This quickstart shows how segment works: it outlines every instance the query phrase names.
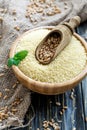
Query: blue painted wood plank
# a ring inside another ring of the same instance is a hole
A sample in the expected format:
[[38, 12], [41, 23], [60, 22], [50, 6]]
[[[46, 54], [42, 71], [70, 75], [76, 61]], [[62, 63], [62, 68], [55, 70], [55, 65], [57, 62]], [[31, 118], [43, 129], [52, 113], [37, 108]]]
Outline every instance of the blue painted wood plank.
[[87, 76], [82, 82], [82, 86], [83, 98], [83, 104], [85, 117], [84, 122], [85, 122], [85, 126], [86, 130], [87, 130]]
[[[71, 97], [70, 99], [71, 91], [69, 91], [64, 94], [53, 96], [48, 96], [44, 95], [36, 94], [33, 95], [32, 101], [35, 111], [36, 115], [34, 120], [31, 125], [32, 125], [32, 130], [36, 130], [38, 128], [41, 130], [43, 130], [43, 121], [45, 120], [49, 120], [49, 122], [52, 118], [53, 119], [57, 122], [58, 122], [60, 126], [61, 128], [61, 130], [73, 130], [71, 129], [75, 128], [79, 130], [85, 130], [84, 119], [81, 114], [83, 113], [83, 109], [81, 89], [81, 85], [80, 85], [75, 88], [74, 96], [75, 95], [76, 95], [74, 99], [72, 101]], [[63, 106], [67, 106], [68, 107], [67, 110], [66, 109], [64, 113], [61, 117], [60, 112], [62, 110]], [[60, 102], [61, 104], [59, 107], [58, 105], [57, 107], [56, 102]], [[59, 122], [60, 120], [63, 122]]]
[[[85, 118], [84, 119], [85, 125], [85, 129], [87, 130], [87, 102], [86, 104], [87, 100], [87, 76], [82, 82], [82, 88], [83, 102], [84, 112]], [[80, 36], [81, 35], [87, 42], [87, 21], [81, 25], [80, 26], [77, 30]]]

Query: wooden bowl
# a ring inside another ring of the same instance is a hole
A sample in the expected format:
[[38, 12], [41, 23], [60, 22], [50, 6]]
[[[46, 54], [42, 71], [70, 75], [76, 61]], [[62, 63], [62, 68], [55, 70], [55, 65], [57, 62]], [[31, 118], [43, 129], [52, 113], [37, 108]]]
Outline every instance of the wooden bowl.
[[[16, 76], [21, 83], [28, 88], [33, 91], [36, 92], [43, 94], [50, 95], [54, 95], [66, 92], [66, 91], [71, 89], [75, 87], [87, 74], [87, 64], [86, 66], [82, 72], [78, 75], [72, 79], [66, 82], [62, 83], [48, 83], [44, 82], [36, 81], [32, 79], [27, 76], [22, 72], [21, 71], [17, 66], [13, 65], [12, 68]], [[18, 44], [17, 41], [22, 38], [22, 36], [23, 36], [30, 32], [41, 28], [52, 29], [53, 29], [53, 27], [45, 26], [46, 27], [41, 27], [29, 30], [29, 31], [25, 33], [17, 39], [12, 46], [10, 50], [10, 57], [13, 57], [14, 55], [17, 44]], [[79, 36], [78, 34], [74, 33], [74, 35], [76, 38], [80, 40], [86, 51], [87, 53], [87, 44], [84, 39]]]

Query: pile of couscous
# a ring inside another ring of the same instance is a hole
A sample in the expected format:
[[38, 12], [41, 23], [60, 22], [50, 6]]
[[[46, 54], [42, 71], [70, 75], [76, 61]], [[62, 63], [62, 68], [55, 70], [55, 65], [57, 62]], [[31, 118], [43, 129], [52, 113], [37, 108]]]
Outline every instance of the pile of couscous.
[[80, 41], [74, 36], [73, 36], [71, 41], [68, 45], [51, 63], [47, 65], [43, 65], [39, 63], [35, 57], [35, 51], [37, 46], [46, 34], [48, 34], [50, 30], [46, 29], [42, 28], [44, 29], [39, 29], [29, 32], [31, 33], [26, 33], [18, 42], [18, 44], [16, 48], [16, 52], [23, 50], [27, 50], [28, 52], [28, 54], [24, 60], [22, 61], [21, 62], [18, 67], [24, 74], [33, 79], [39, 81], [44, 82], [57, 83], [66, 82], [66, 81], [71, 79], [78, 75], [84, 68], [86, 64], [86, 61], [87, 59], [85, 50]]

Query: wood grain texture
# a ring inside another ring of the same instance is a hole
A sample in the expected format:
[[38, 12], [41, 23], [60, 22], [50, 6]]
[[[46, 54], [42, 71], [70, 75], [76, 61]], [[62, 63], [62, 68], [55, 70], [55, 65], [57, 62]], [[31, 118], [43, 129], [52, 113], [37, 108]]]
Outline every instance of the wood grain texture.
[[[87, 129], [87, 77], [83, 80], [82, 81], [82, 85], [81, 83], [82, 89], [82, 96], [83, 104], [84, 116], [84, 120], [85, 124], [84, 122], [85, 126], [85, 130]], [[80, 35], [87, 41], [87, 22], [86, 22], [82, 24], [81, 24], [79, 28], [77, 30]]]

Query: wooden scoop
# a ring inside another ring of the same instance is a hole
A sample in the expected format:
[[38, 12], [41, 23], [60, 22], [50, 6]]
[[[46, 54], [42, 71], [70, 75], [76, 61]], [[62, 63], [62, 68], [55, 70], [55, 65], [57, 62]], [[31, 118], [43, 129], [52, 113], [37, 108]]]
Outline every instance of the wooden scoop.
[[49, 64], [50, 62], [54, 60], [57, 55], [70, 43], [73, 33], [74, 28], [78, 26], [79, 25], [81, 20], [79, 16], [74, 16], [76, 17], [71, 18], [69, 22], [65, 22], [62, 24], [56, 26], [55, 29], [54, 29], [44, 37], [44, 38], [37, 47], [35, 51], [35, 56], [37, 60], [41, 63], [45, 65], [45, 64]]

